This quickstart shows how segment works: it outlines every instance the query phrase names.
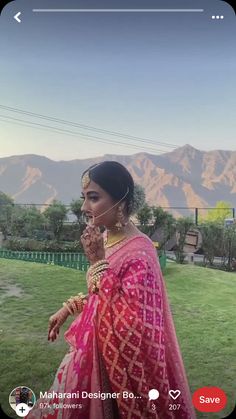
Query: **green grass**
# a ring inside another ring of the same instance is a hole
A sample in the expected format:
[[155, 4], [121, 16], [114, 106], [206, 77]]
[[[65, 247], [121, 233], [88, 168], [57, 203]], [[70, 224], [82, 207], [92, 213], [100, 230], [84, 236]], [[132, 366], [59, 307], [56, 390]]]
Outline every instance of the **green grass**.
[[[63, 338], [63, 333], [69, 325], [71, 320], [66, 321], [58, 340], [52, 344], [47, 341], [47, 328], [49, 316], [57, 310], [65, 299], [77, 293], [86, 291], [85, 274], [71, 269], [34, 263], [0, 259], [0, 300], [1, 312], [0, 329], [1, 371], [0, 398], [4, 411], [12, 417], [16, 417], [8, 404], [8, 396], [12, 389], [20, 385], [31, 387], [38, 397], [40, 391], [46, 391], [51, 385], [58, 367], [68, 347]], [[182, 266], [171, 263], [166, 267], [165, 278], [177, 333], [190, 385], [191, 391], [204, 386], [218, 386], [224, 389], [228, 398], [227, 408], [219, 414], [205, 414], [198, 413], [198, 418], [221, 418], [232, 411], [235, 401], [236, 377], [235, 351], [236, 343], [236, 317], [235, 313], [236, 275], [229, 273], [188, 265]], [[8, 296], [6, 286], [13, 286], [13, 292], [18, 292], [18, 296]]]
[[226, 392], [228, 403], [226, 409], [218, 414], [198, 414], [198, 418], [221, 418], [233, 410], [236, 398], [236, 366], [235, 359], [236, 337], [236, 308], [235, 304], [236, 286], [236, 274], [188, 265], [181, 266], [173, 263], [169, 266], [165, 275], [169, 298], [173, 312], [176, 330], [192, 392], [203, 386], [215, 386], [220, 387]]

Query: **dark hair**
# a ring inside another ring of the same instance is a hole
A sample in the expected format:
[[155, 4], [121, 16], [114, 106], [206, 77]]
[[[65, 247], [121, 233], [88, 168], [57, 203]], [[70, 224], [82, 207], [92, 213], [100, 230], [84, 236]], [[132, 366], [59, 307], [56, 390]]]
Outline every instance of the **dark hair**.
[[90, 179], [99, 185], [103, 189], [112, 197], [115, 202], [118, 202], [127, 193], [126, 198], [125, 196], [124, 200], [126, 204], [126, 209], [129, 216], [132, 212], [133, 207], [134, 189], [134, 182], [132, 177], [128, 170], [121, 164], [115, 161], [106, 161], [94, 165], [87, 169], [82, 175], [82, 178], [85, 173], [89, 172]]

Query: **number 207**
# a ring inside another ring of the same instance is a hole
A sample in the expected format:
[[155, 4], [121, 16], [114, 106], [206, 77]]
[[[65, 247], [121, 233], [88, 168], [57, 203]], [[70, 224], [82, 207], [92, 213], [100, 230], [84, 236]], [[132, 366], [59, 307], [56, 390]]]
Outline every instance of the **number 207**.
[[179, 410], [180, 408], [180, 404], [169, 404], [169, 410]]

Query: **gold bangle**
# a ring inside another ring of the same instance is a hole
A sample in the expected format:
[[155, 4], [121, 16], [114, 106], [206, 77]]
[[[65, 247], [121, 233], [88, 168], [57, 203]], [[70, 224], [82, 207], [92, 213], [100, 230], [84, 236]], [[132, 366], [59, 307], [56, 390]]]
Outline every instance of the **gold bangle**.
[[102, 264], [108, 264], [108, 261], [105, 259], [101, 259], [103, 260], [100, 260], [90, 267], [94, 268], [101, 265]]
[[73, 312], [73, 315], [77, 313], [77, 308], [75, 302], [75, 297], [70, 297], [69, 301], [68, 299], [68, 303], [69, 303], [71, 308]]
[[77, 308], [77, 312], [79, 312], [79, 313], [83, 311], [83, 300], [79, 297], [80, 298], [75, 298], [75, 304]]
[[66, 302], [63, 302], [63, 307], [66, 307], [68, 311], [72, 316], [74, 314], [72, 313], [70, 308]]
[[87, 303], [86, 295], [82, 294], [84, 293], [80, 293], [76, 296], [72, 296], [67, 300], [68, 301], [63, 303], [63, 306], [65, 306], [71, 315], [75, 315], [80, 313], [83, 311], [84, 303], [84, 302]]
[[94, 270], [93, 270], [91, 275], [93, 276], [94, 275], [104, 271], [104, 270], [108, 269], [108, 266], [101, 266], [99, 267], [98, 267]]
[[73, 316], [74, 314], [74, 308], [72, 304], [71, 299], [68, 299], [66, 302], [67, 306], [68, 306], [72, 313]]
[[70, 297], [67, 301], [67, 303], [69, 306], [73, 313], [74, 316], [75, 312], [76, 309], [74, 305], [73, 297]]
[[102, 271], [106, 269], [108, 269], [109, 265], [108, 263], [104, 263], [96, 267], [92, 267], [92, 270], [91, 268], [90, 273], [92, 276], [98, 272]]
[[87, 299], [87, 295], [84, 294], [80, 292], [80, 294], [79, 292], [77, 296], [81, 298], [82, 299]]
[[101, 265], [108, 265], [109, 263], [106, 259], [102, 259], [104, 260], [101, 260], [97, 262], [93, 265], [91, 265], [88, 271], [90, 272], [94, 270], [96, 268]]
[[97, 292], [99, 291], [100, 283], [101, 278], [103, 274], [103, 270], [102, 272], [95, 274], [92, 276], [92, 292], [96, 293]]

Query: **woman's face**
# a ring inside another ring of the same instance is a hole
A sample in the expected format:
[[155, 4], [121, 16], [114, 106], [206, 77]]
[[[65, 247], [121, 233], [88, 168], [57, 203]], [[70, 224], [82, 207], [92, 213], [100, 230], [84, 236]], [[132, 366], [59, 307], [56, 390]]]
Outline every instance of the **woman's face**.
[[[109, 209], [117, 203], [112, 199], [110, 195], [105, 191], [97, 184], [91, 180], [88, 186], [82, 189], [81, 198], [84, 199], [84, 202], [81, 209], [84, 214], [90, 218], [92, 223], [94, 216], [94, 226], [104, 226], [107, 228], [111, 228], [117, 221], [117, 215], [118, 205], [111, 209]], [[103, 215], [99, 216], [99, 215], [105, 213], [103, 212], [107, 211], [107, 213]]]

